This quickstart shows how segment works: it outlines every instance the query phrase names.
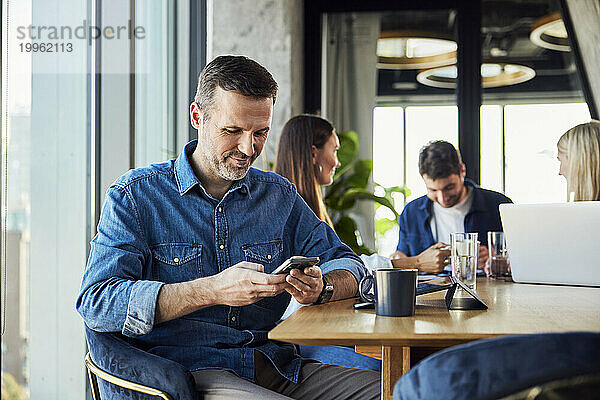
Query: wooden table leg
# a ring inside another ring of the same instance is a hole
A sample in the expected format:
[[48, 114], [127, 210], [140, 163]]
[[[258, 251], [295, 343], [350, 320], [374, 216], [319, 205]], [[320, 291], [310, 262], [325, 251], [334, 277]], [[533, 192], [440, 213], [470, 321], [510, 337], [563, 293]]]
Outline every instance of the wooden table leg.
[[382, 376], [381, 397], [382, 400], [392, 400], [393, 389], [395, 384], [400, 377], [410, 369], [410, 347], [392, 346], [382, 346], [382, 363], [381, 372]]
[[368, 345], [366, 346], [359, 345], [355, 346], [355, 348], [356, 353], [364, 355], [380, 360], [382, 359], [382, 346], [372, 346]]

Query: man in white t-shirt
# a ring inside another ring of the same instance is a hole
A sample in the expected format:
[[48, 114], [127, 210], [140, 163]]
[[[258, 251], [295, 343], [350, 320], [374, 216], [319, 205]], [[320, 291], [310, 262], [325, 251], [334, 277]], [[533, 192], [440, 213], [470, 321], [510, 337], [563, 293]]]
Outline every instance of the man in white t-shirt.
[[400, 260], [394, 264], [415, 268], [423, 272], [438, 273], [448, 266], [450, 252], [448, 244], [450, 240], [450, 233], [459, 232], [477, 232], [480, 242], [478, 260], [478, 268], [482, 269], [488, 259], [487, 242], [487, 231], [503, 231], [498, 208], [499, 204], [512, 202], [509, 198], [500, 193], [480, 188], [472, 181], [466, 178], [466, 168], [462, 161], [459, 153], [452, 144], [444, 141], [435, 141], [430, 143], [421, 150], [419, 157], [419, 171], [427, 188], [427, 194], [407, 204], [404, 209], [399, 221], [400, 231], [397, 249], [390, 258]]

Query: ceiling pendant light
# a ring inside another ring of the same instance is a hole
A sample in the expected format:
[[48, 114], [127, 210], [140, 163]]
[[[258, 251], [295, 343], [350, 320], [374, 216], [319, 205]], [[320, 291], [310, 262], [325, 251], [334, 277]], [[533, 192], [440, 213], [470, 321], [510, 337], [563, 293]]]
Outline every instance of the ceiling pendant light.
[[377, 44], [377, 52], [378, 60], [377, 67], [381, 69], [417, 69], [430, 68], [448, 65], [456, 63], [456, 52], [457, 46], [450, 36], [426, 32], [393, 30], [381, 32]]
[[559, 12], [557, 12], [538, 19], [533, 25], [530, 35], [530, 41], [540, 47], [554, 50], [567, 52], [570, 51], [570, 47], [567, 32], [563, 21]]
[[[535, 71], [531, 68], [523, 65], [502, 63], [483, 63], [481, 66], [482, 88], [488, 88], [512, 85], [528, 81], [535, 76]], [[433, 68], [421, 71], [417, 75], [417, 81], [425, 85], [440, 88], [452, 89], [456, 87], [457, 71], [456, 65]]]

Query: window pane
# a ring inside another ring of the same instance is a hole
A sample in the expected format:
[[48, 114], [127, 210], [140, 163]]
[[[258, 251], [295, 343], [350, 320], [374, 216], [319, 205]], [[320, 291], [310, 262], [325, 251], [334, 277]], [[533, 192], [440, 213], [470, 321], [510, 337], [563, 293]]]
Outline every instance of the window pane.
[[403, 182], [404, 164], [403, 115], [403, 111], [402, 107], [375, 107], [374, 111], [373, 164], [373, 177], [375, 182], [385, 187], [396, 186], [402, 186]]
[[406, 200], [410, 201], [426, 194], [426, 188], [419, 173], [418, 166], [418, 158], [421, 148], [429, 142], [433, 140], [444, 140], [451, 143], [458, 149], [458, 112], [456, 106], [427, 106], [423, 107], [406, 107], [406, 155], [407, 185], [411, 192], [411, 196]]
[[502, 126], [502, 106], [496, 105], [483, 105], [480, 110], [481, 120], [480, 152], [481, 174], [480, 180], [482, 188], [503, 192], [503, 149]]
[[[25, 391], [20, 398], [45, 399], [85, 399], [86, 378], [83, 360], [86, 350], [82, 321], [75, 311], [74, 303], [80, 287], [89, 238], [89, 142], [89, 47], [86, 39], [68, 36], [68, 28], [77, 29], [88, 16], [87, 3], [76, 0], [60, 0], [52, 2], [30, 1], [10, 2], [9, 13], [7, 2], [3, 2], [3, 17], [9, 16], [8, 27], [3, 19], [2, 38], [8, 38], [8, 56], [2, 64], [2, 89], [8, 88], [7, 96], [3, 98], [2, 135], [8, 150], [6, 185], [6, 239], [6, 279], [6, 329], [2, 337], [2, 399], [6, 394], [6, 383]], [[22, 51], [21, 44], [55, 43], [54, 51]], [[51, 27], [61, 27], [58, 37], [52, 38]], [[30, 27], [19, 36], [16, 27]], [[61, 44], [73, 50], [63, 52]]]
[[590, 117], [587, 105], [583, 103], [561, 104], [507, 105], [505, 109], [506, 176], [506, 193], [513, 201], [522, 203], [539, 202], [561, 202], [566, 201], [566, 183], [563, 177], [558, 175], [558, 162], [556, 158], [556, 144], [560, 136], [570, 128], [577, 124], [589, 121]]
[[[375, 182], [385, 187], [402, 186], [404, 182], [404, 167], [403, 112], [403, 107], [375, 107], [374, 111], [373, 144], [373, 178]], [[396, 249], [398, 234], [397, 226], [386, 231], [384, 235], [376, 234], [376, 241], [377, 251], [383, 255], [388, 255]], [[374, 216], [376, 220], [385, 219], [394, 219], [393, 213], [385, 207], [378, 207]], [[401, 212], [404, 204], [403, 195], [393, 195], [397, 212]], [[376, 193], [380, 196], [385, 193]]]
[[178, 151], [175, 147], [174, 124], [175, 111], [174, 106], [174, 68], [175, 64], [174, 51], [174, 2], [166, 0], [159, 0], [151, 3], [139, 2], [136, 6], [136, 25], [145, 27], [145, 38], [136, 41], [135, 124], [135, 141], [136, 167], [141, 167], [176, 157]]
[[[30, 225], [31, 203], [31, 119], [32, 53], [18, 51], [20, 42], [15, 39], [15, 35], [10, 35], [9, 49], [10, 53], [8, 68], [9, 76], [9, 99], [3, 96], [8, 114], [8, 131], [5, 131], [5, 108], [3, 107], [2, 123], [3, 141], [8, 148], [7, 167], [7, 192], [1, 195], [7, 207], [6, 220], [6, 264], [1, 260], [2, 270], [6, 269], [6, 282], [2, 276], [2, 303], [6, 298], [6, 312], [2, 311], [5, 330], [2, 335], [2, 397], [4, 398], [5, 384], [13, 388], [25, 398], [29, 398], [29, 370], [27, 366], [29, 362], [29, 311], [28, 307], [29, 285], [28, 273], [29, 267], [28, 258], [31, 233]], [[11, 6], [11, 24], [27, 26], [32, 23], [31, 12], [31, 1], [22, 1]], [[3, 62], [2, 79], [2, 88], [5, 84], [5, 66]], [[5, 37], [6, 29], [3, 19], [2, 36]]]

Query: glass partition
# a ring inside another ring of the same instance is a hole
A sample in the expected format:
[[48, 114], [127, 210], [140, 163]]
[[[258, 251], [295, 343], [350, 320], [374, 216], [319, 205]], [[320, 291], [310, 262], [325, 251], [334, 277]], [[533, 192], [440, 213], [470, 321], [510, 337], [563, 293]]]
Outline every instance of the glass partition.
[[558, 175], [558, 165], [556, 144], [561, 135], [573, 126], [590, 120], [589, 110], [585, 103], [568, 103], [566, 104], [546, 104], [506, 105], [505, 112], [506, 195], [516, 202], [523, 203], [539, 203], [562, 202], [567, 201], [565, 178]]
[[[83, 360], [86, 352], [83, 323], [75, 308], [91, 239], [95, 233], [95, 206], [100, 204], [106, 187], [131, 166], [131, 155], [135, 154], [134, 165], [140, 166], [174, 157], [177, 153], [176, 102], [186, 111], [188, 106], [189, 57], [180, 57], [187, 61], [176, 70], [176, 45], [189, 45], [189, 22], [179, 25], [175, 21], [190, 21], [189, 4], [182, 2], [109, 2], [69, 0], [2, 1], [2, 195], [2, 249], [0, 253], [2, 269], [2, 398], [19, 399], [91, 399]], [[128, 18], [137, 34], [134, 48], [126, 36]], [[103, 32], [103, 40], [95, 43], [96, 32]], [[185, 113], [183, 130], [187, 139], [187, 117]], [[135, 18], [129, 19], [132, 5], [135, 9]], [[98, 31], [93, 21], [103, 24]], [[136, 75], [130, 75], [132, 64]]]
[[419, 153], [422, 147], [431, 141], [436, 140], [444, 140], [451, 143], [458, 149], [458, 111], [456, 106], [419, 106], [419, 107], [406, 107], [406, 144], [407, 148], [406, 165], [407, 172], [406, 184], [412, 192], [407, 201], [410, 201], [426, 194], [426, 187], [419, 173], [418, 162]]
[[81, 31], [89, 12], [85, 2], [70, 0], [51, 2], [25, 0], [17, 2], [3, 2], [2, 38], [8, 38], [8, 51], [2, 53], [2, 92], [3, 182], [3, 232], [3, 300], [2, 371], [2, 399], [10, 393], [18, 399], [83, 399], [86, 394], [86, 379], [82, 362], [86, 349], [81, 320], [73, 307], [79, 290], [81, 272], [85, 264], [89, 238], [89, 151], [90, 107], [88, 41], [68, 34], [78, 27]]
[[145, 40], [136, 41], [135, 56], [135, 162], [135, 167], [141, 167], [175, 157], [180, 149], [176, 149], [175, 136], [175, 121], [176, 117], [175, 94], [175, 69], [177, 59], [175, 57], [175, 2], [166, 0], [155, 0], [151, 5], [143, 2], [136, 2], [136, 24], [144, 27], [147, 33]]
[[480, 133], [480, 144], [481, 186], [488, 189], [500, 192], [504, 192], [505, 170], [504, 166], [503, 107], [500, 105], [483, 105], [480, 109], [481, 132]]

